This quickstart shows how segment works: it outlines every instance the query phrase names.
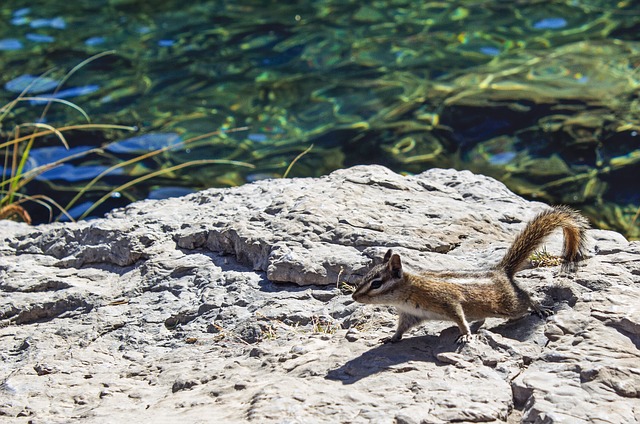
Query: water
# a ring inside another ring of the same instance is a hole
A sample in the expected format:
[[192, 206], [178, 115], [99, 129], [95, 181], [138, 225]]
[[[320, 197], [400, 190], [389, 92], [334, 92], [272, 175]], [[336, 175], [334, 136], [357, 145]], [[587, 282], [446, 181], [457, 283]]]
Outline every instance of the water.
[[[473, 1], [443, 2], [393, 1], [301, 1], [293, 5], [264, 1], [165, 1], [91, 0], [67, 2], [5, 0], [0, 8], [1, 103], [8, 103], [30, 84], [30, 101], [20, 102], [1, 122], [4, 140], [17, 123], [38, 122], [59, 126], [86, 122], [82, 112], [62, 102], [73, 102], [96, 123], [130, 125], [140, 129], [135, 134], [118, 130], [73, 131], [65, 134], [71, 148], [111, 146], [68, 161], [58, 172], [50, 171], [26, 186], [28, 194], [45, 194], [66, 206], [81, 187], [113, 166], [164, 146], [162, 153], [113, 169], [71, 206], [77, 218], [88, 208], [83, 206], [115, 190], [93, 216], [136, 199], [171, 195], [212, 186], [223, 187], [283, 175], [292, 160], [311, 145], [315, 147], [296, 162], [288, 176], [318, 176], [353, 164], [380, 163], [400, 172], [416, 173], [432, 167], [456, 167], [495, 176], [519, 194], [551, 203], [565, 203], [584, 210], [599, 227], [615, 229], [631, 237], [640, 237], [635, 215], [640, 208], [638, 168], [640, 163], [640, 115], [637, 96], [640, 79], [640, 5], [634, 2], [576, 1], [527, 2]], [[55, 87], [72, 68], [93, 55], [113, 50], [74, 72], [56, 92]], [[163, 168], [167, 172], [120, 191], [118, 186]], [[37, 140], [37, 148], [59, 149], [66, 150], [54, 136]], [[50, 212], [34, 203], [27, 206], [37, 221], [47, 220]], [[224, 132], [189, 144], [184, 141], [215, 131]], [[236, 161], [185, 166], [190, 160]], [[42, 118], [46, 100], [57, 99]], [[33, 77], [48, 71], [44, 78], [34, 81]], [[242, 127], [246, 130], [230, 133], [224, 131]], [[172, 141], [185, 143], [169, 149]]]

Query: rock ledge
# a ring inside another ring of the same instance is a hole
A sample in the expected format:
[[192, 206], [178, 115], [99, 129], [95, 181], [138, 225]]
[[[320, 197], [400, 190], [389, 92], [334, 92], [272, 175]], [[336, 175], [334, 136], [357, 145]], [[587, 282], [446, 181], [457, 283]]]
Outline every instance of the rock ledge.
[[[478, 422], [561, 422], [634, 423], [640, 420], [640, 245], [612, 232], [590, 230], [592, 256], [572, 275], [561, 274], [557, 267], [523, 270], [517, 281], [557, 311], [545, 322], [533, 316], [511, 323], [490, 319], [479, 329], [477, 339], [460, 349], [454, 342], [458, 332], [451, 323], [431, 322], [411, 332], [397, 345], [379, 345], [377, 340], [393, 331], [395, 316], [392, 309], [357, 306], [338, 286], [356, 281], [390, 246], [402, 254], [408, 266], [417, 269], [471, 268], [495, 264], [524, 222], [547, 206], [521, 199], [492, 178], [449, 170], [433, 170], [406, 178], [379, 166], [358, 166], [318, 178], [262, 181], [230, 189], [212, 189], [175, 199], [138, 202], [95, 221], [34, 227], [0, 221], [0, 332], [2, 364], [0, 370], [0, 416], [3, 422], [122, 422], [128, 419], [197, 422], [387, 422], [410, 423]], [[560, 234], [549, 239], [547, 249], [558, 252]]]

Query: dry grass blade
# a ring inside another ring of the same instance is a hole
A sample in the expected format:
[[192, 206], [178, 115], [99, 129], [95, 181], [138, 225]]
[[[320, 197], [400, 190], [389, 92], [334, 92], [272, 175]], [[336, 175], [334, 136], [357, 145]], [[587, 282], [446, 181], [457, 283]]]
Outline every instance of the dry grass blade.
[[[67, 149], [69, 149], [69, 145], [67, 141], [63, 135], [61, 131], [50, 125], [41, 123], [26, 123], [24, 124], [20, 124], [17, 128], [28, 127], [42, 128], [47, 130], [51, 133], [56, 135], [65, 147]], [[29, 135], [34, 138], [37, 133]]]
[[72, 216], [59, 204], [55, 200], [48, 196], [44, 195], [36, 195], [32, 196], [25, 197], [25, 200], [33, 201], [40, 204], [45, 207], [49, 210], [49, 221], [53, 220], [53, 213], [52, 209], [49, 205], [54, 205], [58, 210], [72, 222], [76, 222], [75, 221]]
[[208, 164], [222, 164], [252, 168], [256, 168], [254, 165], [244, 162], [226, 160], [208, 159], [198, 160], [188, 162], [178, 165], [153, 172], [128, 182], [115, 188], [106, 194], [97, 201], [81, 215], [79, 219], [84, 219], [97, 207], [109, 198], [114, 193], [128, 188], [143, 181], [190, 166]]
[[58, 92], [61, 86], [65, 84], [71, 76], [86, 65], [92, 62], [105, 56], [111, 55], [117, 52], [114, 50], [110, 50], [108, 51], [102, 52], [94, 55], [88, 58], [81, 62], [70, 70], [62, 79], [58, 85], [58, 87], [54, 90], [54, 94]]
[[293, 166], [298, 160], [311, 151], [314, 146], [312, 143], [310, 146], [301, 153], [295, 157], [291, 163], [290, 163], [282, 177], [283, 178], [287, 178], [288, 175]]
[[75, 104], [67, 100], [50, 97], [22, 97], [16, 100], [19, 102], [24, 101], [48, 102], [60, 103], [72, 108], [76, 110], [90, 123], [90, 118], [86, 112], [81, 108]]
[[223, 133], [229, 133], [247, 130], [249, 127], [241, 127], [224, 131], [219, 130], [201, 135], [187, 140], [166, 146], [147, 153], [119, 163], [108, 168], [95, 177], [88, 183], [67, 203], [66, 208], [68, 210], [77, 202], [80, 197], [90, 189], [101, 179], [106, 175], [115, 170], [157, 155], [180, 146], [186, 145], [209, 137]]
[[24, 223], [31, 224], [31, 218], [27, 211], [23, 207], [16, 204], [8, 204], [0, 208], [0, 219], [8, 219], [14, 216], [19, 216]]
[[33, 137], [40, 137], [52, 134], [56, 132], [62, 133], [67, 131], [76, 130], [101, 129], [103, 130], [110, 129], [133, 131], [137, 131], [137, 127], [109, 124], [78, 124], [55, 128], [55, 131], [50, 130], [42, 131], [25, 136], [15, 138], [11, 140], [0, 144], [0, 148], [3, 148], [18, 144], [24, 141], [30, 140]]
[[[11, 171], [10, 188], [8, 192], [0, 201], [0, 203], [13, 203], [13, 201], [15, 194], [24, 184], [20, 184], [23, 175], [23, 171], [30, 153], [32, 147], [36, 137], [32, 134], [31, 138], [28, 139], [27, 144], [22, 154], [18, 164], [18, 149], [14, 147]], [[16, 127], [15, 131], [18, 136], [20, 128], [25, 127], [43, 128], [55, 134], [61, 141], [65, 148], [69, 149], [69, 146], [62, 133], [50, 125], [41, 123], [31, 123], [27, 124], [22, 124]]]
[[15, 106], [31, 89], [37, 82], [51, 73], [56, 69], [54, 68], [46, 72], [40, 75], [40, 76], [29, 83], [16, 98], [5, 105], [0, 109], [0, 124], [7, 115]]
[[96, 148], [74, 154], [50, 163], [42, 165], [20, 174], [13, 177], [0, 183], [0, 187], [18, 180], [16, 187], [19, 189], [26, 185], [38, 176], [52, 169], [61, 165], [66, 162], [76, 159], [76, 158], [85, 156], [92, 153], [99, 153], [103, 150], [99, 148]]
[[[64, 215], [71, 221], [74, 221], [72, 217], [68, 214], [66, 210], [54, 200], [48, 196], [44, 195], [24, 195], [20, 193], [15, 193], [15, 197], [16, 196], [21, 198], [17, 201], [8, 205], [5, 205], [2, 209], [11, 207], [12, 206], [17, 206], [21, 208], [20, 204], [28, 202], [34, 202], [48, 209], [49, 213], [49, 220], [53, 219], [53, 211], [51, 205], [55, 206]], [[29, 221], [24, 221], [31, 224], [31, 219], [29, 215], [25, 209], [25, 213], [29, 216]], [[4, 217], [0, 217], [1, 220]]]
[[[108, 55], [114, 54], [116, 52], [113, 50], [102, 52], [88, 58], [81, 62], [69, 71], [65, 75], [59, 83], [52, 94], [53, 95], [57, 94], [62, 86], [66, 83], [73, 74], [86, 65], [98, 59]], [[52, 103], [53, 97], [47, 103], [41, 115], [44, 119]]]

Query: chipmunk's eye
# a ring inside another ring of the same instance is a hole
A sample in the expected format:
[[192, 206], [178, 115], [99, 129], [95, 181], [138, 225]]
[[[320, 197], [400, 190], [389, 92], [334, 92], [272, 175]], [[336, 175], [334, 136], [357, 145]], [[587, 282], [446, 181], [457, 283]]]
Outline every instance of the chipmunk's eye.
[[370, 284], [370, 289], [377, 289], [381, 287], [383, 283], [382, 279], [378, 278], [379, 279], [374, 279]]

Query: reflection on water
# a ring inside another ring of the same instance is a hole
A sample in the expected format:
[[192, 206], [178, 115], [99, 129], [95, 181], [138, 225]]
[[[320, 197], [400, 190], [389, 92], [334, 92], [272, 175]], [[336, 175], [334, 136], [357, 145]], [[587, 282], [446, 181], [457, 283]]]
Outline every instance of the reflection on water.
[[24, 74], [7, 82], [4, 86], [5, 90], [14, 93], [20, 93], [22, 92], [34, 94], [52, 91], [58, 86], [59, 82], [53, 79], [42, 76]]
[[[43, 175], [56, 182], [36, 189], [64, 198], [96, 172], [135, 155], [210, 132], [247, 126], [247, 132], [225, 133], [180, 146], [137, 165], [111, 173], [87, 196], [96, 199], [131, 176], [199, 159], [228, 159], [253, 163], [256, 169], [217, 165], [184, 168], [127, 190], [114, 204], [146, 196], [162, 187], [195, 189], [236, 184], [282, 175], [290, 162], [313, 142], [315, 148], [296, 163], [290, 176], [316, 176], [353, 164], [380, 163], [401, 172], [416, 173], [432, 167], [456, 167], [495, 176], [519, 194], [553, 203], [566, 203], [583, 209], [604, 228], [614, 228], [632, 237], [640, 237], [634, 217], [640, 207], [638, 169], [640, 162], [638, 88], [640, 81], [640, 6], [633, 2], [577, 1], [545, 2], [445, 2], [383, 1], [370, 3], [330, 0], [295, 3], [256, 1], [183, 1], [85, 0], [65, 2], [5, 0], [1, 5], [0, 52], [4, 64], [0, 94], [5, 104], [28, 87], [31, 96], [72, 100], [98, 122], [139, 126], [135, 137], [117, 131], [69, 134], [72, 147], [94, 147], [116, 142], [100, 154], [80, 158], [68, 164], [83, 171], [61, 170]], [[40, 121], [43, 106], [39, 101], [21, 102], [1, 124], [6, 132], [19, 122]], [[52, 104], [43, 121], [57, 125], [80, 121], [80, 113], [62, 104]], [[58, 90], [57, 86], [66, 72], [93, 54], [112, 49], [116, 51], [75, 72]], [[34, 76], [50, 70], [45, 77], [34, 81]], [[58, 142], [51, 138], [41, 148]]]

